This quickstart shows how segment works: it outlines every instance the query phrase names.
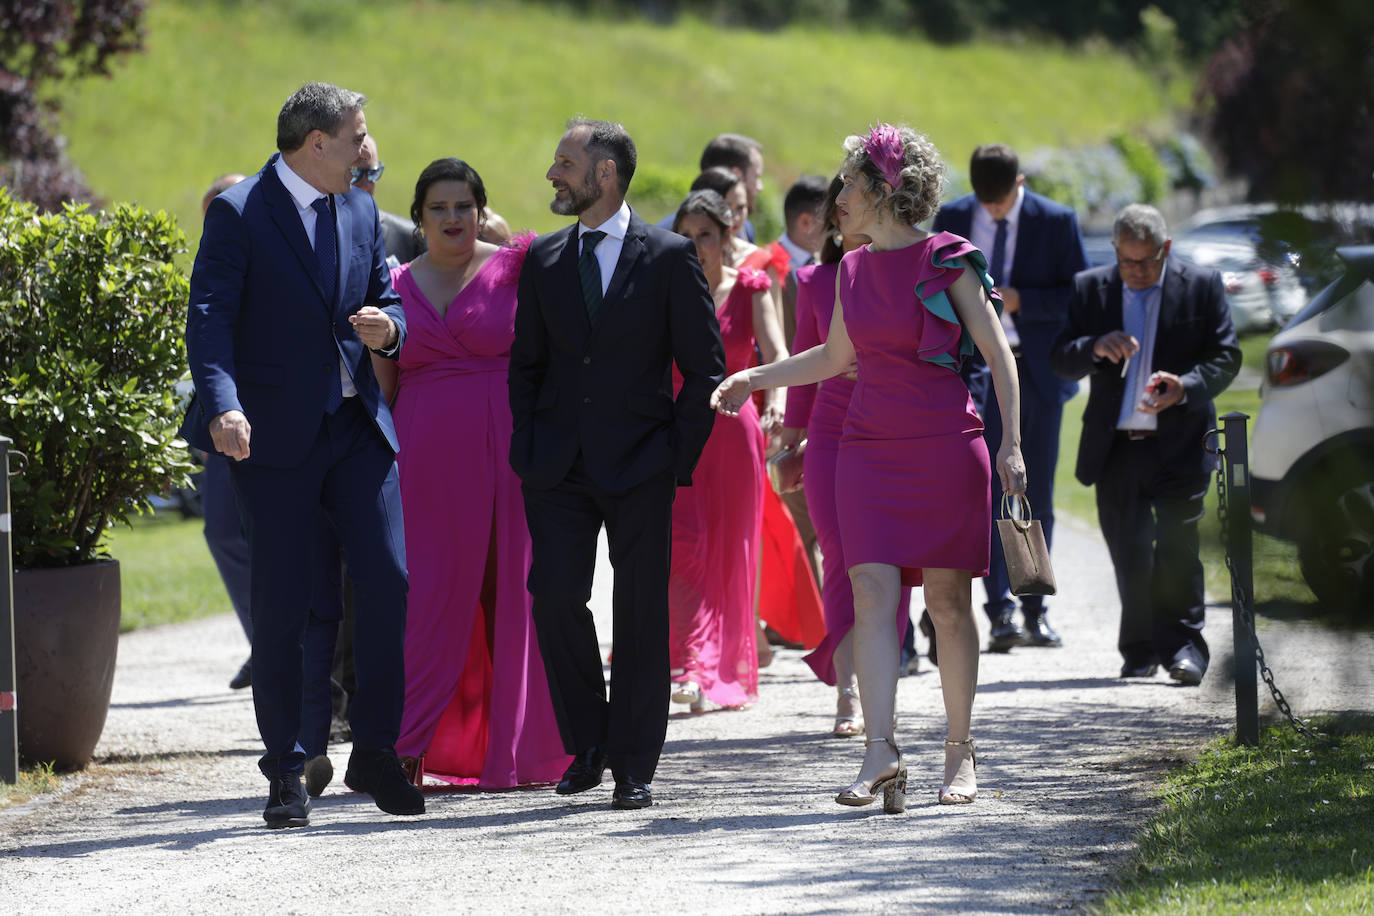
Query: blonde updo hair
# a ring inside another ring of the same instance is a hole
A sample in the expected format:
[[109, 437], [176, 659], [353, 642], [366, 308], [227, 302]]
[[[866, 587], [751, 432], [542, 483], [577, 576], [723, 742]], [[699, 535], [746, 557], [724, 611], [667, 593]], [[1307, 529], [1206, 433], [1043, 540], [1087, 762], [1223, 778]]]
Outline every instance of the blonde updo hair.
[[944, 166], [937, 149], [927, 137], [904, 125], [898, 129], [903, 145], [903, 165], [900, 175], [900, 185], [887, 194], [882, 187], [886, 181], [881, 171], [871, 160], [866, 150], [867, 136], [853, 135], [846, 138], [843, 145], [846, 154], [840, 172], [864, 178], [867, 193], [876, 198], [878, 207], [887, 210], [898, 223], [913, 225], [926, 221], [937, 212], [944, 190]]

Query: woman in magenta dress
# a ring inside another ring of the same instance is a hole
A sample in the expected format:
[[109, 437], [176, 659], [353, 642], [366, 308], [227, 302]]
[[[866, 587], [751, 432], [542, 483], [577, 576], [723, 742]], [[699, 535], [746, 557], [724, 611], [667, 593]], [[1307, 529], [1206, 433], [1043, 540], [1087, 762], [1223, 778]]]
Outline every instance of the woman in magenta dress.
[[393, 400], [410, 585], [405, 645], [406, 697], [397, 754], [416, 760], [412, 773], [417, 782], [426, 773], [454, 783], [496, 788], [557, 781], [569, 760], [562, 748], [532, 621], [526, 582], [531, 553], [519, 483], [506, 460], [511, 427], [506, 378], [516, 301], [516, 285], [529, 235], [504, 248], [477, 240], [486, 196], [481, 179], [471, 167], [456, 158], [432, 162], [419, 176], [410, 214], [428, 243], [428, 251], [391, 274], [407, 315], [408, 339], [382, 388]]
[[858, 780], [835, 797], [841, 805], [865, 805], [881, 796], [885, 812], [905, 809], [906, 768], [893, 729], [900, 640], [899, 593], [904, 586], [922, 585], [940, 644], [940, 675], [948, 728], [939, 803], [967, 804], [976, 796], [975, 758], [970, 726], [978, 660], [978, 633], [971, 606], [971, 580], [987, 571], [990, 527], [989, 458], [976, 411], [956, 369], [975, 344], [989, 364], [1005, 425], [995, 465], [1005, 492], [1024, 493], [1025, 471], [1019, 444], [1019, 394], [1013, 361], [998, 319], [998, 304], [982, 254], [965, 240], [946, 232], [934, 235], [914, 227], [934, 214], [940, 198], [944, 170], [933, 144], [909, 129], [880, 124], [865, 137], [848, 137], [838, 204], [842, 232], [869, 236], [871, 243], [844, 256], [837, 281], [838, 299], [827, 342], [778, 364], [750, 369], [726, 378], [711, 400], [725, 414], [739, 409], [754, 389], [816, 382], [844, 372], [857, 359], [858, 377], [845, 422], [836, 467], [836, 504], [842, 545], [854, 594], [854, 654], [868, 736]]
[[[843, 425], [856, 381], [847, 373], [817, 383], [788, 389], [783, 436], [783, 447], [795, 447], [805, 434], [806, 444], [803, 459], [803, 485], [822, 555], [822, 597], [827, 635], [805, 659], [821, 681], [837, 687], [837, 710], [832, 735], [849, 738], [864, 733], [853, 658], [854, 597], [844, 561], [835, 501], [835, 469]], [[793, 351], [800, 353], [826, 341], [834, 311], [836, 282], [841, 255], [871, 241], [864, 235], [841, 235], [842, 242], [836, 240], [839, 228], [836, 199], [844, 184], [839, 176], [832, 181], [822, 213], [828, 232], [818, 263], [797, 270], [796, 330]], [[902, 588], [899, 612], [909, 609], [910, 589]]]
[[[757, 699], [758, 665], [755, 601], [763, 505], [764, 427], [752, 402], [734, 417], [717, 419], [693, 476], [693, 485], [679, 490], [674, 504], [669, 599], [669, 643], [674, 701], [699, 708], [704, 698], [724, 707], [739, 707]], [[752, 362], [756, 340], [765, 363], [787, 356], [780, 329], [768, 295], [769, 279], [760, 271], [744, 268], [737, 271], [723, 264], [723, 251], [731, 225], [731, 212], [719, 194], [708, 189], [690, 194], [675, 217], [674, 229], [694, 242], [715, 301], [728, 368], [737, 371]], [[780, 392], [772, 392], [764, 410], [772, 425], [781, 426]]]

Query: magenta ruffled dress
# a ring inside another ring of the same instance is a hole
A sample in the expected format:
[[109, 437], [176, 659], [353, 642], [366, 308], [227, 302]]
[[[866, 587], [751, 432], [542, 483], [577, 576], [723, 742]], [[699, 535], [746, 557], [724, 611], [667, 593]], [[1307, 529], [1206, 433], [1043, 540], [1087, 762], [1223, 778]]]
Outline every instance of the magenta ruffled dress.
[[[695, 680], [705, 697], [720, 706], [737, 707], [757, 700], [758, 666], [754, 610], [762, 519], [765, 446], [759, 415], [751, 398], [736, 417], [717, 416], [689, 486], [678, 489], [673, 509], [671, 573], [669, 587], [669, 654], [675, 680]], [[729, 374], [749, 367], [754, 357], [753, 295], [772, 286], [765, 272], [741, 267], [734, 286], [717, 313]]]
[[516, 282], [532, 234], [493, 254], [441, 315], [425, 298], [405, 264], [391, 272], [406, 314], [408, 335], [398, 359], [399, 383], [393, 414], [400, 445], [398, 459], [410, 585], [405, 644], [406, 691], [398, 754], [425, 758], [425, 772], [450, 782], [494, 789], [557, 781], [570, 759], [563, 751], [535, 632], [526, 584], [531, 552], [519, 480], [507, 464], [512, 425], [506, 380], [516, 304]]
[[961, 359], [974, 350], [945, 292], [969, 264], [978, 270], [985, 289], [993, 291], [983, 255], [968, 241], [950, 233], [939, 233], [903, 249], [876, 251], [860, 248], [847, 254], [841, 263], [839, 288], [846, 329], [856, 349], [859, 378], [850, 401], [837, 459], [835, 496], [845, 564], [882, 563], [901, 568], [903, 586], [921, 585], [923, 568], [958, 569], [983, 577], [988, 568], [991, 509], [989, 456], [982, 437], [982, 425], [968, 391], [957, 372]]

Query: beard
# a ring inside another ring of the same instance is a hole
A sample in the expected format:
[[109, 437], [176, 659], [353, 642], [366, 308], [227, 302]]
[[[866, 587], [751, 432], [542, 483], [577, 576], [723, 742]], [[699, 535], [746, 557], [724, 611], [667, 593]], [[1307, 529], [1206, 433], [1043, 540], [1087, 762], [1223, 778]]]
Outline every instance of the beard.
[[567, 186], [567, 197], [562, 199], [556, 196], [550, 204], [550, 208], [553, 213], [560, 215], [578, 215], [599, 201], [604, 194], [595, 181], [592, 170], [588, 169], [587, 173], [582, 183], [578, 187]]

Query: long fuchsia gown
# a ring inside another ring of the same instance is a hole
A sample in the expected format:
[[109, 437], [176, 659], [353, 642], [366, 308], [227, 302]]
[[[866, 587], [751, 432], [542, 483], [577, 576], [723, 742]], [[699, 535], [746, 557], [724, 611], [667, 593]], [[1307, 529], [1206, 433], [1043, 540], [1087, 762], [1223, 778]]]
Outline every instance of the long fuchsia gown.
[[[825, 623], [825, 637], [805, 659], [820, 680], [833, 686], [837, 681], [833, 657], [838, 646], [854, 625], [853, 591], [848, 575], [840, 536], [835, 497], [835, 471], [843, 425], [856, 382], [841, 374], [816, 385], [789, 387], [784, 424], [789, 428], [806, 428], [806, 447], [803, 457], [803, 482], [807, 503], [822, 555], [823, 578], [821, 592]], [[806, 266], [797, 270], [796, 328], [792, 353], [801, 353], [826, 341], [833, 313], [838, 263]], [[902, 620], [909, 610], [910, 590], [902, 588], [899, 615]]]
[[399, 380], [394, 412], [410, 586], [405, 644], [406, 696], [397, 753], [424, 758], [424, 772], [453, 783], [494, 788], [557, 781], [570, 759], [563, 751], [532, 620], [526, 580], [530, 562], [530, 545], [519, 482], [507, 463], [512, 424], [506, 380], [516, 302], [516, 282], [529, 238], [493, 254], [441, 315], [422, 294], [405, 264], [391, 273], [407, 317], [408, 337], [399, 357]]
[[[676, 678], [696, 681], [705, 697], [720, 706], [740, 706], [757, 700], [758, 668], [754, 606], [762, 519], [765, 443], [757, 410], [751, 399], [736, 417], [718, 416], [694, 473], [692, 486], [678, 489], [673, 509], [669, 631], [670, 663]], [[753, 295], [771, 287], [766, 273], [741, 267], [734, 286], [717, 313], [729, 374], [749, 367], [754, 354]]]
[[990, 461], [973, 401], [957, 372], [960, 360], [974, 349], [945, 292], [965, 269], [954, 259], [961, 258], [978, 270], [985, 289], [993, 290], [982, 253], [964, 239], [942, 232], [904, 249], [876, 251], [860, 248], [848, 253], [841, 262], [839, 290], [846, 330], [856, 349], [859, 376], [847, 413], [836, 466], [836, 505], [846, 564], [881, 563], [900, 567], [904, 586], [920, 585], [923, 568], [965, 569], [977, 577], [987, 574], [991, 515]]

